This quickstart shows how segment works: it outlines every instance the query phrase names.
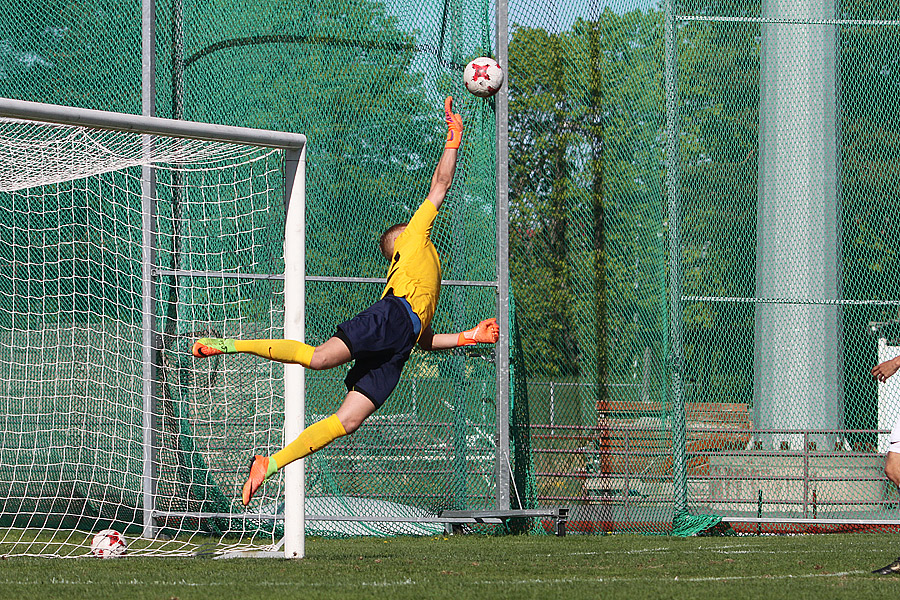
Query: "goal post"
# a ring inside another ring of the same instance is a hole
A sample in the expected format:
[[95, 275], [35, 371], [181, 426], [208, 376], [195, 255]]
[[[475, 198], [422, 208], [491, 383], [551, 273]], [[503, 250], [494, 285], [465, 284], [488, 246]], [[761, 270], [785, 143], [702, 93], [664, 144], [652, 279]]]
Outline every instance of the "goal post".
[[[220, 535], [217, 553], [277, 549], [282, 535], [284, 557], [304, 557], [303, 460], [291, 465], [265, 505], [240, 512], [239, 486], [251, 448], [279, 446], [299, 434], [304, 424], [304, 373], [301, 367], [255, 366], [251, 369], [217, 368], [219, 362], [189, 363], [191, 336], [233, 337], [242, 332], [304, 340], [305, 268], [305, 135], [91, 110], [0, 98], [0, 209], [12, 215], [36, 213], [6, 227], [0, 261], [11, 286], [0, 315], [0, 335], [6, 338], [0, 364], [8, 384], [0, 399], [7, 423], [15, 422], [18, 447], [0, 448], [0, 485], [8, 488], [0, 515], [2, 553], [69, 556], [84, 552], [84, 542], [77, 534], [43, 540], [45, 530], [71, 529], [86, 534], [100, 524], [120, 524], [133, 534], [156, 539], [133, 545], [129, 551], [153, 555], [194, 554], [210, 535]], [[161, 332], [159, 307], [167, 301], [158, 288], [164, 279], [179, 305], [179, 319], [197, 331]], [[157, 213], [157, 204], [164, 195], [169, 205], [185, 202], [187, 217]], [[147, 172], [161, 184], [160, 198], [146, 182]], [[234, 423], [235, 405], [247, 411], [243, 422]], [[223, 322], [221, 333], [203, 329], [209, 322]], [[180, 398], [187, 387], [201, 395], [197, 400]], [[270, 250], [277, 236], [283, 244], [283, 256]], [[281, 262], [283, 272], [258, 272]], [[283, 435], [271, 440], [271, 432], [281, 424]], [[283, 412], [277, 410], [276, 396], [283, 396]], [[171, 243], [160, 248], [159, 234]], [[284, 494], [283, 514], [277, 499]]]
[[[306, 279], [305, 260], [305, 144], [300, 148], [287, 150], [285, 160], [286, 217], [284, 254], [285, 262], [285, 339], [305, 340], [305, 283]], [[285, 467], [284, 558], [301, 558], [305, 556], [305, 460], [298, 460]], [[284, 365], [285, 401], [285, 443], [295, 439], [305, 427], [305, 369], [300, 365]], [[296, 396], [288, 394], [286, 390], [297, 390]]]

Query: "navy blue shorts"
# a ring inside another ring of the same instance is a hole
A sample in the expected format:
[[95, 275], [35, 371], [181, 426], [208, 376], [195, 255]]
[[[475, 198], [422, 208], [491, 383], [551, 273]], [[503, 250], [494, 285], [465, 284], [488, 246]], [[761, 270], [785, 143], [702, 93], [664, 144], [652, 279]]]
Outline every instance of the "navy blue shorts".
[[335, 335], [346, 344], [355, 362], [345, 378], [346, 389], [361, 393], [371, 400], [377, 409], [383, 404], [397, 385], [403, 368], [417, 339], [407, 300], [388, 295], [354, 317], [338, 325]]

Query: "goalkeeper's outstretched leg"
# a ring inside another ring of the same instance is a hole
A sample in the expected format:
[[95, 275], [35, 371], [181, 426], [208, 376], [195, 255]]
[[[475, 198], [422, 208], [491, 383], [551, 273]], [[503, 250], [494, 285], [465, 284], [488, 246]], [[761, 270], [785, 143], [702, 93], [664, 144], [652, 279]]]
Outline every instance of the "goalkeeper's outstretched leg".
[[315, 370], [329, 369], [347, 363], [351, 358], [350, 352], [343, 340], [333, 337], [316, 347], [295, 340], [275, 339], [245, 340], [214, 338], [202, 338], [193, 343], [192, 354], [196, 357], [201, 358], [224, 354], [247, 353], [271, 360], [289, 364], [299, 364]]
[[360, 392], [350, 391], [335, 414], [309, 426], [290, 444], [271, 456], [255, 456], [251, 461], [247, 479], [242, 490], [242, 503], [246, 506], [261, 484], [289, 463], [309, 455], [323, 448], [338, 438], [356, 431], [365, 419], [373, 413], [377, 408], [373, 402]]

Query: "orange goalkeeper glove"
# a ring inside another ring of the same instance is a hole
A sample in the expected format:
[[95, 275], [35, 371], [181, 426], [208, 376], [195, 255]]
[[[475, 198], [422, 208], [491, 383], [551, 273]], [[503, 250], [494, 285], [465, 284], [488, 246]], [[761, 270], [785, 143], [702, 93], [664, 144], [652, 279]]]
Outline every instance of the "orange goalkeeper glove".
[[448, 130], [445, 146], [448, 149], [458, 149], [461, 143], [463, 127], [462, 122], [461, 115], [453, 113], [452, 108], [452, 97], [448, 97], [445, 101], [445, 120], [447, 124]]
[[481, 322], [474, 328], [459, 334], [457, 345], [460, 346], [472, 345], [478, 343], [496, 343], [499, 337], [499, 327], [494, 317]]

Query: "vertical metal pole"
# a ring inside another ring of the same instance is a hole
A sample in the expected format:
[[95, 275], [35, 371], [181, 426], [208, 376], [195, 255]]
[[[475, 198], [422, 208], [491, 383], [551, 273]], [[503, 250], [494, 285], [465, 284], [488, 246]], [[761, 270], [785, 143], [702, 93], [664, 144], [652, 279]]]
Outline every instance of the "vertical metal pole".
[[498, 449], [496, 459], [496, 502], [499, 510], [508, 510], [510, 506], [510, 442], [509, 427], [510, 405], [510, 368], [509, 361], [510, 335], [508, 263], [509, 246], [508, 235], [508, 92], [508, 0], [496, 0], [496, 47], [497, 61], [507, 74], [507, 84], [501, 87], [495, 98], [496, 136], [497, 140], [496, 165], [497, 191], [496, 195], [497, 235], [497, 276], [498, 280], [497, 317], [500, 333], [496, 351]]
[[810, 448], [809, 431], [803, 431], [803, 458], [804, 462], [803, 491], [803, 517], [807, 519], [808, 507], [808, 500], [810, 479], [809, 468], [809, 454]]
[[184, 11], [183, 0], [172, 0], [172, 108], [172, 117], [179, 120], [183, 118], [184, 106], [184, 33], [183, 15]]
[[[172, 66], [171, 115], [173, 119], [179, 120], [183, 119], [183, 71], [184, 67], [183, 26], [183, 0], [172, 0], [171, 8], [172, 12], [172, 47], [171, 52]], [[181, 260], [180, 248], [181, 240], [181, 210], [184, 178], [181, 170], [173, 170], [170, 175], [171, 179], [171, 199], [172, 237], [170, 269], [175, 274], [179, 271]], [[169, 285], [165, 321], [163, 327], [164, 334], [162, 349], [174, 342], [177, 331], [180, 284], [179, 277], [173, 274]]]
[[155, 27], [156, 23], [155, 4], [154, 0], [142, 0], [142, 116], [155, 116], [156, 107], [155, 102]]
[[[451, 425], [451, 463], [449, 507], [459, 510], [469, 508], [468, 492], [467, 453], [467, 390], [465, 386], [456, 386], [452, 398]], [[444, 22], [442, 28], [442, 36], [446, 29], [449, 15], [450, 33], [450, 54], [453, 61], [463, 60], [463, 44], [464, 0], [450, 0], [444, 2]], [[456, 330], [461, 330], [466, 321], [466, 289], [460, 286], [454, 286], [451, 291], [453, 311], [452, 321]], [[465, 254], [465, 229], [466, 215], [464, 211], [452, 211], [451, 230], [457, 233], [453, 237], [453, 251], [457, 257]], [[452, 358], [453, 370], [461, 374], [465, 372], [465, 360], [461, 355]]]
[[[301, 341], [305, 339], [305, 173], [306, 145], [300, 150], [286, 150], [284, 159], [285, 183], [284, 299], [284, 337]], [[303, 558], [305, 554], [305, 460], [298, 460], [285, 467], [284, 558]], [[305, 427], [305, 369], [299, 365], [284, 365], [285, 413], [284, 430], [285, 444], [293, 441]]]
[[630, 474], [631, 452], [630, 433], [626, 428], [625, 433], [625, 455], [624, 459], [625, 467], [625, 473], [624, 492], [625, 496], [624, 509], [624, 522], [630, 522]]
[[554, 426], [555, 420], [555, 395], [554, 382], [550, 380], [549, 387], [549, 413], [550, 434], [555, 436], [555, 430]]
[[681, 248], [680, 233], [680, 206], [678, 172], [680, 152], [677, 107], [677, 29], [675, 0], [666, 0], [665, 27], [665, 77], [667, 140], [667, 180], [669, 237], [669, 299], [670, 345], [672, 403], [672, 435], [674, 514], [677, 515], [687, 509], [685, 445], [685, 408], [682, 376], [683, 362]]
[[[155, 216], [156, 211], [155, 186], [155, 170], [145, 162], [141, 174], [142, 200], [142, 426], [142, 451], [143, 536], [151, 539], [155, 534], [153, 516], [156, 479], [155, 467], [154, 404], [155, 379], [154, 366], [154, 326], [155, 316], [154, 287], [152, 269], [155, 262]], [[155, 9], [154, 0], [142, 0], [142, 116], [155, 116]], [[145, 156], [151, 152], [152, 137], [144, 135], [143, 142]]]

